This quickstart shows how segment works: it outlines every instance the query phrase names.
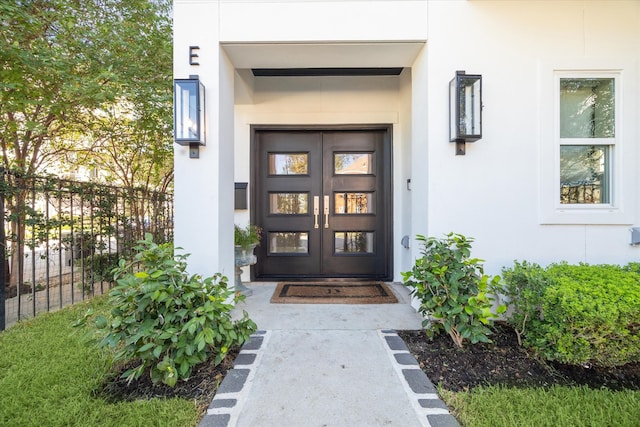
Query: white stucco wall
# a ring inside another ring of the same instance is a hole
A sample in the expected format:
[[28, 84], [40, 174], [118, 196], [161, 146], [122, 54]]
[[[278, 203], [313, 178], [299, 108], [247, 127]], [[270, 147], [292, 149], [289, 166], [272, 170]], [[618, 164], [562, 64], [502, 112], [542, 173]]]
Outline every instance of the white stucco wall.
[[[209, 1], [198, 2], [184, 1], [174, 3], [174, 77], [183, 78], [198, 74], [206, 89], [206, 146], [201, 148], [198, 159], [189, 159], [189, 147], [174, 145], [175, 244], [191, 255], [188, 260], [190, 272], [208, 276], [220, 271], [233, 281], [234, 270], [233, 257], [233, 132], [234, 74], [233, 67], [223, 51], [218, 48], [216, 25], [219, 19], [218, 3]], [[189, 46], [199, 46], [197, 61], [199, 65], [189, 65]]]
[[[429, 31], [428, 40], [429, 74], [427, 95], [429, 108], [428, 123], [429, 170], [428, 229], [431, 236], [453, 231], [473, 236], [476, 255], [487, 260], [488, 270], [494, 273], [517, 258], [546, 263], [559, 261], [599, 263], [608, 262], [619, 263], [640, 259], [640, 248], [629, 246], [629, 226], [640, 222], [638, 192], [640, 155], [638, 125], [640, 121], [637, 65], [640, 39], [640, 2], [554, 1], [509, 2], [499, 1], [434, 1], [429, 3]], [[620, 132], [625, 156], [614, 160], [614, 173], [622, 171], [625, 219], [619, 220], [612, 215], [583, 215], [572, 224], [560, 224], [545, 220], [542, 206], [556, 184], [548, 179], [557, 160], [548, 155], [554, 149], [553, 116], [553, 71], [555, 67], [569, 69], [623, 69], [623, 93], [616, 94], [624, 99]], [[456, 69], [483, 75], [483, 139], [473, 144], [467, 144], [467, 156], [454, 156], [454, 144], [448, 143], [447, 81], [451, 79]], [[459, 27], [470, 31], [456, 31]], [[619, 222], [611, 226], [605, 222]]]
[[[249, 181], [249, 125], [254, 124], [318, 124], [393, 123], [394, 152], [394, 279], [410, 266], [419, 249], [413, 240], [409, 252], [400, 246], [400, 237], [418, 233], [439, 236], [452, 230], [475, 238], [474, 255], [484, 258], [487, 271], [494, 274], [517, 258], [545, 264], [559, 260], [620, 263], [640, 259], [640, 248], [629, 246], [629, 226], [640, 225], [640, 196], [639, 192], [640, 136], [640, 1], [567, 1], [417, 0], [411, 1], [251, 0], [174, 0], [175, 77], [199, 74], [207, 89], [208, 140], [198, 160], [189, 159], [186, 150], [176, 145], [176, 243], [193, 254], [190, 267], [197, 272], [231, 271], [232, 222], [247, 222], [250, 212], [233, 212], [233, 181]], [[614, 210], [591, 215], [558, 212], [549, 193], [555, 184], [550, 178], [556, 161], [553, 128], [553, 70], [614, 70], [622, 76], [619, 138], [614, 163], [617, 195]], [[483, 139], [467, 146], [466, 156], [456, 156], [448, 135], [448, 83], [458, 69], [483, 75]], [[247, 67], [376, 67], [405, 66], [399, 77], [337, 78], [254, 78]], [[187, 65], [189, 45], [200, 45], [200, 66]]]

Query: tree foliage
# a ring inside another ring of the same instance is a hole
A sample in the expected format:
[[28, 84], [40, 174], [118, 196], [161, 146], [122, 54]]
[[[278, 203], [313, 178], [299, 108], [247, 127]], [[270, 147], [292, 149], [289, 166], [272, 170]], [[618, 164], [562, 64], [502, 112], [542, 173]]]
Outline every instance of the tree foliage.
[[[172, 97], [171, 0], [0, 0], [0, 134], [1, 166], [16, 173], [6, 175], [6, 188], [17, 189], [24, 188], [22, 178], [44, 173], [62, 173], [66, 167], [74, 172], [79, 166], [98, 166], [110, 182], [153, 190], [166, 190], [172, 179], [171, 121]], [[18, 260], [23, 257], [24, 226], [26, 219], [25, 191], [3, 192], [7, 216], [11, 224], [10, 236], [14, 243], [11, 271], [18, 271]], [[11, 280], [15, 285], [18, 275], [12, 273]], [[144, 217], [142, 207], [138, 217]]]
[[0, 96], [0, 143], [3, 167], [29, 174], [51, 171], [51, 164], [100, 164], [115, 179], [126, 185], [163, 186], [171, 172], [171, 41], [170, 0], [0, 0], [0, 7]]

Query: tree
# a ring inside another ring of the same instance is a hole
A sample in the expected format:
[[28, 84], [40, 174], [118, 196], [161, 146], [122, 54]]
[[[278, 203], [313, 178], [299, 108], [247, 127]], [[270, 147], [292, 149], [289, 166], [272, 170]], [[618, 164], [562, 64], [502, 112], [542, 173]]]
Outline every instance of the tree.
[[[170, 177], [165, 165], [172, 163], [165, 144], [171, 133], [167, 129], [172, 116], [166, 112], [171, 102], [170, 63], [167, 73], [167, 48], [170, 56], [171, 33], [170, 28], [170, 0], [0, 0], [0, 130], [1, 166], [18, 174], [8, 176], [7, 188], [20, 188], [19, 177], [43, 172], [55, 162], [72, 157], [86, 159], [81, 153], [96, 152], [102, 144], [77, 144], [78, 140], [86, 141], [103, 117], [119, 105], [133, 105], [136, 113], [130, 118], [127, 136], [135, 135], [138, 153], [149, 150], [164, 170], [148, 166], [146, 170]], [[11, 235], [20, 242], [24, 233], [24, 192], [14, 191], [6, 195], [6, 208], [12, 218]], [[22, 247], [18, 248], [14, 261], [23, 256]], [[121, 131], [119, 127], [112, 127], [111, 131]], [[116, 153], [120, 155], [126, 150], [118, 149]], [[103, 136], [103, 141], [115, 136]], [[140, 144], [149, 144], [143, 150]]]
[[118, 90], [118, 101], [89, 116], [79, 145], [83, 150], [75, 159], [80, 164], [87, 162], [101, 163], [108, 180], [128, 186], [134, 186], [163, 191], [171, 184], [173, 175], [172, 122], [172, 47], [170, 9], [171, 1], [161, 3], [137, 2], [144, 4], [132, 11], [129, 17], [121, 22], [121, 37], [119, 50], [127, 50], [127, 60], [118, 64], [119, 73], [123, 78]]

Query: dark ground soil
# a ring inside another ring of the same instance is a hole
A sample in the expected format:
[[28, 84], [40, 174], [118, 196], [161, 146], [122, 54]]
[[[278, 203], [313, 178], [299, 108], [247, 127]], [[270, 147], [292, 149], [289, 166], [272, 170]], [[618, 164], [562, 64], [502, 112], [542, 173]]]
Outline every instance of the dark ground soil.
[[584, 385], [594, 388], [607, 388], [615, 390], [626, 389], [640, 390], [640, 363], [634, 363], [616, 368], [600, 368], [564, 365], [557, 363], [546, 364], [533, 358], [524, 348], [519, 346], [516, 335], [511, 328], [504, 324], [496, 324], [494, 333], [490, 337], [494, 343], [467, 344], [461, 349], [456, 348], [448, 334], [442, 334], [431, 340], [425, 336], [424, 331], [398, 331], [423, 370], [434, 384], [441, 384], [443, 388], [452, 391], [469, 390], [480, 385], [537, 386], [542, 387], [554, 385]]
[[163, 384], [153, 385], [148, 370], [138, 379], [128, 384], [127, 380], [119, 378], [123, 372], [135, 366], [131, 364], [123, 365], [111, 379], [98, 390], [98, 394], [110, 401], [130, 401], [140, 399], [165, 398], [179, 397], [195, 401], [202, 412], [206, 409], [212, 400], [219, 385], [229, 369], [233, 368], [233, 361], [239, 352], [239, 348], [232, 348], [225, 359], [217, 366], [213, 366], [213, 363], [205, 362], [194, 367], [191, 377], [186, 381], [180, 381], [172, 388]]
[[[490, 336], [494, 343], [467, 345], [462, 349], [456, 348], [448, 334], [443, 334], [429, 340], [423, 331], [398, 331], [422, 369], [433, 383], [451, 391], [469, 390], [480, 385], [538, 386], [543, 387], [554, 385], [585, 385], [595, 388], [625, 389], [640, 390], [640, 363], [629, 364], [618, 368], [604, 369], [556, 364], [545, 364], [535, 359], [522, 347], [518, 345], [516, 336], [510, 327], [503, 324], [496, 324], [494, 334]], [[195, 400], [203, 412], [208, 405], [239, 350], [234, 348], [217, 368], [210, 363], [204, 363], [195, 367], [189, 381], [181, 381], [173, 388], [163, 385], [153, 386], [148, 373], [130, 384], [119, 378], [120, 374], [133, 366], [123, 366], [119, 373], [98, 392], [111, 400], [123, 400], [146, 399], [156, 397], [180, 397]]]

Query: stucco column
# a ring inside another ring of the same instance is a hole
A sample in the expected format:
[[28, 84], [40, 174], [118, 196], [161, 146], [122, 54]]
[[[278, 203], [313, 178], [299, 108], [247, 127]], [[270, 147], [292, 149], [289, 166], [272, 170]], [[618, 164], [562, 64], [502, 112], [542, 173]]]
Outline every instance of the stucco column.
[[174, 78], [185, 78], [196, 73], [205, 87], [205, 98], [206, 146], [200, 148], [198, 159], [189, 158], [189, 148], [176, 145], [174, 150], [175, 202], [175, 244], [191, 255], [188, 259], [190, 273], [208, 276], [220, 271], [233, 281], [234, 268], [233, 259], [233, 179], [234, 175], [233, 146], [233, 68], [220, 48], [219, 39], [219, 8], [218, 1], [191, 2], [176, 0], [174, 4]]
[[428, 89], [427, 72], [427, 44], [417, 56], [412, 66], [412, 82], [411, 155], [411, 169], [412, 173], [411, 180], [411, 252], [414, 259], [419, 256], [419, 247], [415, 239], [416, 234], [428, 235], [429, 212], [428, 207], [429, 190], [428, 127], [428, 112], [427, 93]]

